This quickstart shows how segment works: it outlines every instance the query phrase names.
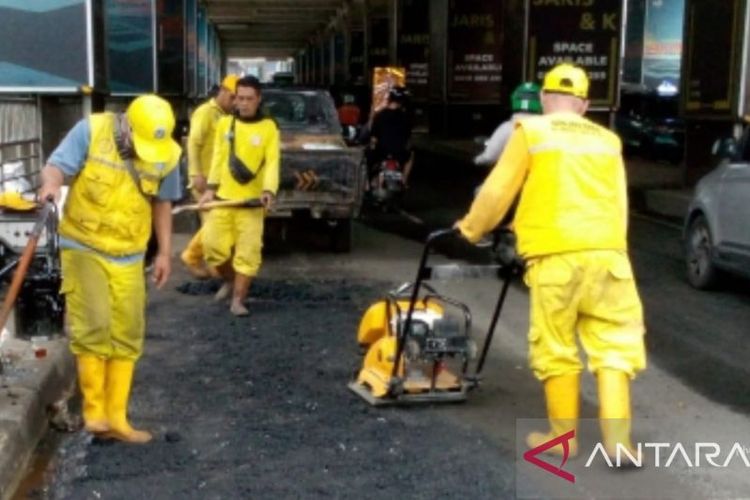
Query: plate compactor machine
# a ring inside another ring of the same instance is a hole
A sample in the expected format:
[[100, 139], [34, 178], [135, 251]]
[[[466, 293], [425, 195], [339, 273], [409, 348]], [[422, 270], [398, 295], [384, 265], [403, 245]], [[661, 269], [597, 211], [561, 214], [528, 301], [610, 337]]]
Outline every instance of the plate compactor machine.
[[[429, 255], [437, 241], [458, 234], [455, 229], [445, 229], [430, 233], [424, 247], [415, 281], [403, 285], [369, 307], [359, 325], [358, 342], [365, 352], [363, 365], [349, 385], [350, 389], [373, 406], [420, 403], [461, 402], [465, 400], [469, 391], [478, 386], [481, 374], [510, 283], [523, 269], [521, 261], [515, 255], [515, 236], [507, 230], [501, 230], [493, 236], [493, 254], [496, 264], [483, 266], [460, 266], [456, 264], [428, 266]], [[439, 294], [427, 281], [431, 280], [482, 277], [490, 275], [502, 278], [501, 291], [481, 349], [471, 337], [472, 318], [469, 308], [463, 303]]]

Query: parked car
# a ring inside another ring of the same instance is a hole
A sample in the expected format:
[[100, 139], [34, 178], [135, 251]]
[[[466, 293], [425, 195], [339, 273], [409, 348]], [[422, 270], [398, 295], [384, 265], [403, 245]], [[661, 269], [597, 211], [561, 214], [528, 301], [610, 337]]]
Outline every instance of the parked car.
[[274, 118], [281, 130], [281, 155], [280, 184], [277, 199], [269, 216], [273, 218], [304, 217], [325, 220], [330, 231], [332, 249], [339, 251], [349, 251], [351, 243], [352, 219], [358, 216], [361, 207], [366, 173], [362, 159], [363, 153], [362, 148], [349, 148], [344, 141], [334, 102], [327, 91], [289, 87], [277, 88], [270, 87], [263, 90], [262, 111]]
[[719, 161], [718, 166], [699, 181], [687, 213], [684, 228], [684, 243], [687, 277], [691, 285], [699, 289], [711, 288], [717, 284], [723, 271], [750, 277], [750, 127], [748, 127], [739, 142], [730, 139], [718, 140], [713, 152]]
[[615, 129], [622, 139], [625, 155], [637, 155], [648, 159], [665, 160], [676, 164], [682, 161], [684, 154], [685, 126], [683, 119], [679, 117], [679, 98], [678, 94], [670, 95], [663, 95], [651, 90], [646, 90], [640, 87], [636, 89], [623, 89], [620, 100], [620, 106], [615, 116]]

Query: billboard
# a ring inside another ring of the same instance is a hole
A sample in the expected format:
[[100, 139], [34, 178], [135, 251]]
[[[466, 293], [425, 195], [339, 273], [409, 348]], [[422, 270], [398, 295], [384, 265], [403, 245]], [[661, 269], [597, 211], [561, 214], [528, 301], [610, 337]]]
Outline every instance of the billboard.
[[91, 5], [85, 0], [0, 0], [0, 31], [2, 38], [0, 45], [0, 92], [46, 91], [65, 92], [74, 92], [82, 85], [94, 86], [93, 57], [88, 41], [89, 36], [93, 37], [91, 31]]
[[448, 29], [447, 81], [448, 99], [465, 102], [497, 102], [501, 99], [502, 63], [501, 57], [503, 44], [502, 23], [502, 1], [489, 2], [480, 0], [451, 0], [449, 4]]
[[105, 5], [107, 24], [108, 79], [110, 91], [115, 94], [131, 95], [156, 91], [156, 75], [155, 32], [155, 11], [154, 0], [106, 0]]
[[682, 54], [683, 25], [685, 4], [684, 0], [647, 0], [643, 48], [643, 83], [646, 87], [656, 89], [672, 89], [676, 92], [679, 86]]
[[571, 62], [585, 68], [591, 81], [589, 95], [592, 107], [602, 109], [613, 109], [617, 102], [618, 94], [620, 47], [623, 9], [622, 0], [583, 0], [576, 2], [549, 2], [545, 0], [531, 0], [529, 5], [527, 55], [527, 79], [540, 82], [549, 69], [562, 62]]
[[406, 83], [416, 100], [426, 100], [429, 96], [429, 61], [430, 39], [430, 27], [429, 0], [404, 0], [399, 3], [400, 11], [398, 18], [399, 23], [398, 36], [397, 58], [400, 66], [406, 67]]

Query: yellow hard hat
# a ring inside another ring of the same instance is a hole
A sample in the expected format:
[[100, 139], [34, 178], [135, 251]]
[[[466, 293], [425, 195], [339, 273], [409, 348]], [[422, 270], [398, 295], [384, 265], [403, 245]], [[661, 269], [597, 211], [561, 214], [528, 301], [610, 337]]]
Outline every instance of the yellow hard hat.
[[240, 78], [237, 74], [229, 74], [222, 80], [221, 86], [233, 93], [236, 93], [236, 89], [237, 83]]
[[584, 70], [577, 66], [567, 63], [562, 63], [551, 69], [545, 76], [542, 91], [569, 94], [582, 99], [588, 99], [589, 80]]
[[25, 211], [33, 209], [37, 206], [36, 203], [29, 201], [22, 197], [20, 193], [16, 192], [4, 192], [0, 194], [0, 208], [4, 208], [14, 210]]
[[134, 99], [127, 108], [126, 115], [132, 130], [133, 142], [137, 156], [142, 160], [151, 163], [169, 163], [179, 157], [180, 147], [171, 137], [175, 126], [175, 118], [170, 104], [159, 96], [148, 94]]

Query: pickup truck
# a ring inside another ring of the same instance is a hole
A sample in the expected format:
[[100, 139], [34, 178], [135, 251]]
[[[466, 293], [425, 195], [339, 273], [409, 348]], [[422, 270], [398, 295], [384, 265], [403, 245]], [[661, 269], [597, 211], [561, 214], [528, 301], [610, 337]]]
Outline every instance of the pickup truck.
[[269, 216], [273, 218], [306, 217], [325, 220], [330, 229], [331, 245], [335, 251], [350, 251], [351, 241], [352, 219], [358, 216], [362, 202], [366, 172], [361, 149], [347, 147], [345, 143], [333, 100], [327, 91], [286, 87], [263, 89], [261, 111], [274, 118], [281, 131], [281, 154], [280, 187], [275, 205]]

